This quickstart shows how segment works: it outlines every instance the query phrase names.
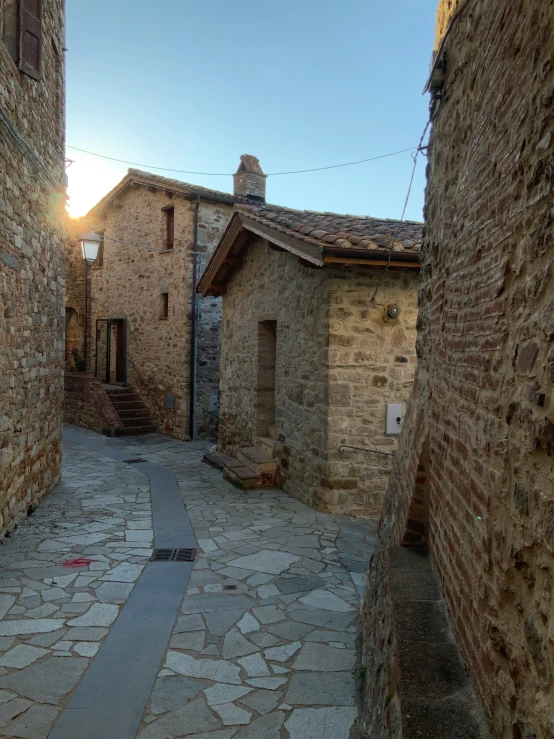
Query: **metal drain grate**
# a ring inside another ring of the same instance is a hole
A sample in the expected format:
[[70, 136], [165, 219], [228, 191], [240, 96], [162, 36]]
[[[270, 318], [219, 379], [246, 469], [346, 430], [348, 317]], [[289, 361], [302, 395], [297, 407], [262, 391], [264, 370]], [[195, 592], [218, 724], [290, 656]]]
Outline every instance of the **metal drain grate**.
[[236, 591], [237, 589], [237, 585], [224, 585], [223, 588], [224, 591]]
[[132, 459], [124, 460], [125, 463], [130, 464], [142, 463], [147, 461], [147, 460], [140, 458], [135, 458], [137, 459]]
[[196, 555], [196, 549], [154, 549], [150, 561], [165, 562], [194, 562]]

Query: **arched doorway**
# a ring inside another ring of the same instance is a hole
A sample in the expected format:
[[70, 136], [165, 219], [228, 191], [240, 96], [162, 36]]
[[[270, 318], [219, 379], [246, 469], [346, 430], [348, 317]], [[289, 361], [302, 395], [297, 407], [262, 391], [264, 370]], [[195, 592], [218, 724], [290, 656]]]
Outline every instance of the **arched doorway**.
[[76, 365], [79, 361], [83, 359], [83, 352], [82, 345], [83, 335], [82, 326], [80, 325], [78, 312], [73, 307], [66, 307], [65, 326], [65, 361], [73, 368], [79, 369]]

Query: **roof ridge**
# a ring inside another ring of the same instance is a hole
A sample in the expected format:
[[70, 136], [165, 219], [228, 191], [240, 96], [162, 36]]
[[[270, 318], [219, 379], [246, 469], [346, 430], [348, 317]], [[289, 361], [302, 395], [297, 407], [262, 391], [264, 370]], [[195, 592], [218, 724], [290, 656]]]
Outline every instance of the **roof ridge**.
[[327, 211], [319, 211], [308, 209], [296, 209], [283, 206], [279, 206], [267, 204], [254, 204], [253, 209], [260, 211], [265, 211], [276, 212], [281, 211], [285, 213], [298, 214], [306, 214], [320, 216], [330, 216], [340, 218], [358, 219], [362, 221], [377, 221], [385, 223], [391, 223], [396, 224], [400, 223], [418, 226], [424, 226], [424, 221], [403, 220], [367, 215], [346, 214]]

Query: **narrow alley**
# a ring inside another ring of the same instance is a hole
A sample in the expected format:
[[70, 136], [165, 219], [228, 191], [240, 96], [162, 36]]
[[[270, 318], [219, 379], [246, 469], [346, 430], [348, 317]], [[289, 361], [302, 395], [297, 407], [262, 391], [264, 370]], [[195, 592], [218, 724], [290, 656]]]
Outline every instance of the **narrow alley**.
[[[68, 426], [64, 438], [63, 482], [0, 548], [0, 736], [33, 739], [96, 739], [107, 735], [124, 739], [175, 739], [183, 736], [200, 739], [348, 739], [356, 718], [355, 642], [358, 608], [375, 539], [375, 524], [317, 512], [277, 489], [242, 492], [223, 480], [219, 472], [200, 462], [206, 443], [185, 443], [154, 434], [138, 438], [108, 439], [98, 434]], [[187, 551], [197, 550], [193, 564]]]

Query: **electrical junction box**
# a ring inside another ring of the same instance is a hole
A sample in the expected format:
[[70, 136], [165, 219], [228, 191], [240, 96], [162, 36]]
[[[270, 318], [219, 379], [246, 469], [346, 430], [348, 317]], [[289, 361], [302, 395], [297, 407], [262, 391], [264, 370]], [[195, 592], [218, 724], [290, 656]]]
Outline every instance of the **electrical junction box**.
[[219, 398], [216, 394], [215, 396], [210, 396], [209, 399], [209, 407], [208, 409], [210, 413], [217, 413], [219, 409]]
[[395, 435], [399, 435], [401, 432], [403, 418], [402, 417], [402, 404], [391, 404], [387, 403], [386, 410], [386, 427], [385, 434], [390, 436]]
[[175, 407], [175, 399], [174, 395], [166, 395], [165, 398], [165, 407], [168, 409], [174, 409]]

